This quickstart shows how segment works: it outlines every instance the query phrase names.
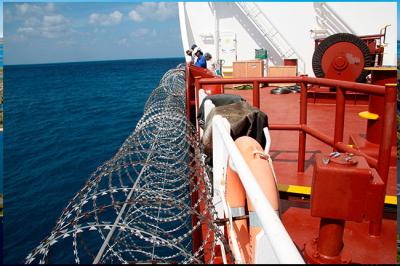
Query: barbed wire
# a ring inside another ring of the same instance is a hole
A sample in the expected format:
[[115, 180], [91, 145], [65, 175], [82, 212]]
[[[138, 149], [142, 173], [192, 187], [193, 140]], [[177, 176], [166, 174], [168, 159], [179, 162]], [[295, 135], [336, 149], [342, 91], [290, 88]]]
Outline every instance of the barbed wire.
[[[134, 131], [125, 141], [113, 158], [96, 169], [84, 186], [68, 203], [50, 234], [26, 256], [25, 263], [139, 263], [143, 262], [160, 263], [211, 263], [215, 258], [218, 245], [223, 245], [231, 261], [234, 261], [229, 246], [215, 220], [215, 210], [212, 203], [212, 190], [209, 171], [204, 162], [204, 156], [197, 137], [195, 128], [188, 122], [186, 114], [185, 67], [181, 65], [168, 71], [161, 80], [158, 87], [153, 91], [145, 105], [144, 112]], [[201, 239], [193, 240], [193, 235], [201, 236]], [[193, 246], [193, 241], [201, 242]]]

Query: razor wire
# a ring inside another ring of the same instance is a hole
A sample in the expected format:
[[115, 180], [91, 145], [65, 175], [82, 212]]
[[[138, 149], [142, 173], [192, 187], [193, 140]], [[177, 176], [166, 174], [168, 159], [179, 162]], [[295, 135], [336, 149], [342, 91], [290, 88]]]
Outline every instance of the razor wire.
[[[229, 245], [215, 220], [216, 215], [212, 202], [212, 190], [209, 170], [204, 162], [204, 158], [195, 129], [188, 121], [186, 114], [185, 71], [183, 64], [164, 74], [157, 88], [153, 91], [145, 105], [144, 113], [133, 132], [125, 141], [113, 158], [96, 169], [84, 186], [68, 203], [50, 234], [25, 258], [25, 263], [116, 263], [120, 264], [135, 263], [213, 263], [218, 246], [222, 244], [232, 262], [233, 260]], [[193, 249], [193, 240], [198, 241], [197, 248]], [[192, 239], [193, 235], [202, 236], [196, 240]]]

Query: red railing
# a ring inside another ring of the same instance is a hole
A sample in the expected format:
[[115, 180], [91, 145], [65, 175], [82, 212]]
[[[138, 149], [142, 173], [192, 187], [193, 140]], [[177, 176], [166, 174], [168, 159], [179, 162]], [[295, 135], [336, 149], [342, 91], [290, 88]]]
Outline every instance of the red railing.
[[[306, 144], [306, 136], [308, 134], [332, 147], [336, 150], [343, 152], [347, 152], [365, 157], [371, 167], [376, 168], [385, 185], [385, 191], [389, 172], [392, 142], [392, 133], [396, 125], [395, 114], [397, 107], [397, 93], [396, 84], [391, 84], [384, 86], [357, 83], [352, 82], [302, 76], [298, 77], [278, 77], [256, 78], [233, 78], [229, 79], [217, 78], [207, 78], [195, 77], [195, 94], [204, 85], [245, 84], [253, 84], [253, 105], [258, 108], [260, 107], [260, 83], [295, 83], [300, 84], [301, 88], [300, 97], [300, 115], [298, 124], [270, 124], [269, 130], [299, 130], [298, 166], [298, 172], [304, 172]], [[378, 159], [374, 158], [343, 143], [344, 122], [345, 108], [345, 99], [346, 91], [350, 91], [383, 96], [384, 98], [384, 107], [383, 124]], [[336, 87], [336, 105], [334, 135], [333, 138], [307, 125], [307, 92], [308, 84], [318, 85], [332, 87]], [[381, 228], [381, 222], [376, 224], [371, 224], [370, 233], [374, 235], [379, 235]], [[379, 200], [381, 200], [383, 211], [385, 192]]]

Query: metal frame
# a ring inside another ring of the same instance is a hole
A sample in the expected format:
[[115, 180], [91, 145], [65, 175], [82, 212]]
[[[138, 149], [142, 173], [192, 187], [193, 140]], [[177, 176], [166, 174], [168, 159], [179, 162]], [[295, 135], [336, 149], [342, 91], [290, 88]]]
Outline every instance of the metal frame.
[[[382, 86], [319, 78], [312, 78], [305, 75], [298, 77], [278, 77], [256, 78], [232, 78], [228, 79], [218, 78], [207, 78], [195, 77], [195, 96], [198, 92], [202, 85], [246, 84], [253, 84], [253, 105], [258, 108], [260, 107], [260, 83], [297, 83], [301, 85], [300, 102], [300, 115], [298, 124], [270, 124], [269, 130], [295, 130], [299, 131], [298, 167], [298, 172], [304, 172], [306, 141], [306, 136], [308, 134], [339, 151], [351, 153], [365, 157], [370, 166], [376, 168], [379, 175], [385, 184], [385, 190], [377, 200], [381, 206], [381, 212], [378, 221], [371, 221], [370, 226], [370, 235], [380, 235], [381, 230], [384, 201], [389, 171], [392, 143], [392, 132], [396, 124], [394, 119], [397, 108], [397, 93], [396, 84], [389, 84]], [[346, 91], [365, 93], [384, 97], [384, 110], [383, 123], [378, 160], [343, 143], [344, 120], [345, 110], [345, 97]], [[307, 125], [307, 89], [309, 84], [333, 87], [337, 88], [336, 99], [335, 125], [333, 138]]]

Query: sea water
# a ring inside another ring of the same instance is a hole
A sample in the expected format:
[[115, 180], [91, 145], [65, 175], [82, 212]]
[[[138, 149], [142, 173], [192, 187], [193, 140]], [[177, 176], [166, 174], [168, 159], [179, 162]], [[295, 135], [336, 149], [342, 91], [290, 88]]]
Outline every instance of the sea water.
[[115, 154], [123, 142], [133, 131], [142, 114], [145, 102], [166, 71], [184, 62], [184, 58], [133, 60], [14, 66], [5, 66], [5, 90], [4, 175], [5, 212], [4, 217], [4, 263], [21, 263], [27, 254], [47, 236], [55, 224], [57, 219], [68, 202], [84, 184], [94, 170]]

